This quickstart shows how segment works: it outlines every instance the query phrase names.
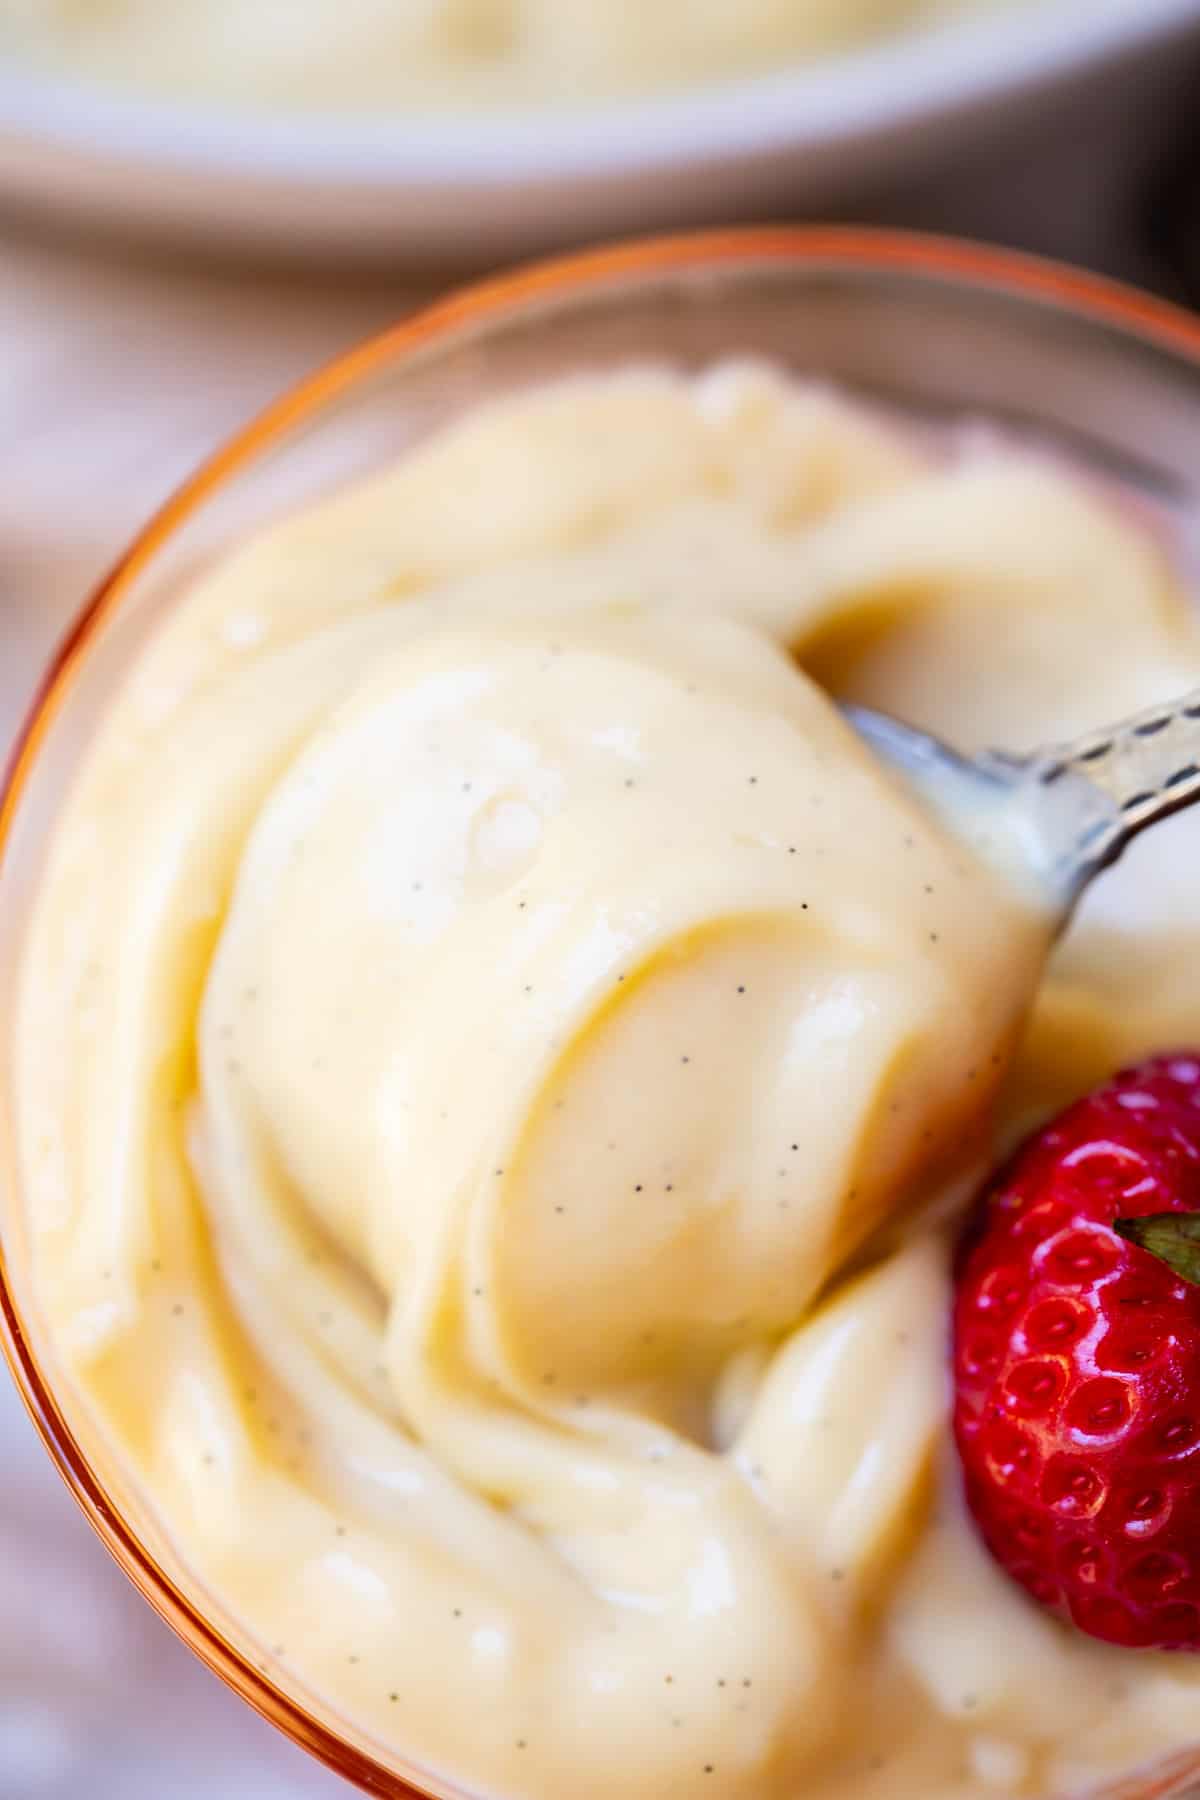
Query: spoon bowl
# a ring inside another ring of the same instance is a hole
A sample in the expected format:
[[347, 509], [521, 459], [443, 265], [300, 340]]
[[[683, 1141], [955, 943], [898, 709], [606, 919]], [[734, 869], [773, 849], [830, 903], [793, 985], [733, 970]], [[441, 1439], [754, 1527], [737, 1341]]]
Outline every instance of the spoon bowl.
[[961, 838], [1023, 885], [1032, 885], [1065, 926], [1086, 888], [1142, 831], [1200, 800], [1200, 689], [1062, 745], [1050, 746], [1019, 756], [996, 750], [965, 757], [939, 738], [872, 709], [849, 704], [843, 714], [879, 759], [893, 766]]

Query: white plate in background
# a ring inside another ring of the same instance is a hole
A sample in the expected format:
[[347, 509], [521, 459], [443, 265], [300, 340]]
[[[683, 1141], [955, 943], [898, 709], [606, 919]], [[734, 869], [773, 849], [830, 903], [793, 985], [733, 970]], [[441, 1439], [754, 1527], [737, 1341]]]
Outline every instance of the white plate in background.
[[1017, 137], [1082, 92], [1091, 106], [1110, 109], [1115, 130], [1139, 89], [1170, 77], [1186, 44], [1200, 48], [1200, 0], [1028, 0], [1025, 7], [718, 88], [527, 117], [321, 119], [271, 118], [188, 108], [42, 77], [11, 64], [0, 69], [0, 198], [40, 213], [182, 242], [394, 261], [481, 261], [545, 245], [652, 226], [743, 218], [768, 207], [819, 210], [1000, 137]]

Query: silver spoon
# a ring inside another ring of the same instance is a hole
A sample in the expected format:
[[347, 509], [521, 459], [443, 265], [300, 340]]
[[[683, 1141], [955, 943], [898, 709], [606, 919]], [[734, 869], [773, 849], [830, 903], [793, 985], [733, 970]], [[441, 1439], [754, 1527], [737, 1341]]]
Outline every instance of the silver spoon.
[[894, 766], [934, 809], [983, 854], [1020, 878], [1031, 879], [1065, 926], [1085, 888], [1141, 831], [1200, 799], [1200, 693], [1200, 689], [1068, 743], [1019, 756], [990, 751], [966, 758], [937, 738], [870, 709], [849, 704], [842, 709], [859, 734], [882, 760]]

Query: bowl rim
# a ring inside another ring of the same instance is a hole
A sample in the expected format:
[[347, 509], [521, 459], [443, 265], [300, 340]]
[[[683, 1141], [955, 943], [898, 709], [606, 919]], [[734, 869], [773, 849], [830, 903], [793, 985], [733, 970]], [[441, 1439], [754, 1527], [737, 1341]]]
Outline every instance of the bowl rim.
[[[1190, 361], [1200, 369], [1200, 317], [1128, 286], [1044, 259], [953, 239], [851, 227], [798, 226], [736, 229], [647, 238], [540, 261], [458, 288], [341, 354], [286, 391], [204, 461], [152, 516], [84, 603], [51, 657], [0, 771], [0, 878], [29, 776], [93, 639], [150, 560], [206, 500], [309, 417], [386, 365], [427, 350], [463, 328], [500, 320], [525, 306], [577, 298], [627, 278], [700, 275], [737, 265], [827, 269], [952, 281], [963, 287], [1042, 303]], [[91, 1464], [43, 1374], [9, 1280], [7, 1248], [0, 1239], [0, 1349], [37, 1432], [88, 1522], [140, 1593], [213, 1672], [288, 1737], [359, 1788], [397, 1800], [429, 1798], [364, 1750], [339, 1738], [204, 1617], [124, 1518]]]
[[1092, 11], [1063, 0], [1047, 7], [1027, 5], [940, 22], [821, 56], [676, 91], [600, 99], [571, 107], [535, 106], [527, 116], [501, 108], [490, 114], [464, 108], [442, 114], [362, 117], [282, 110], [276, 113], [157, 96], [21, 64], [0, 71], [0, 176], [38, 150], [229, 180], [238, 178], [386, 191], [433, 187], [475, 195], [521, 183], [541, 188], [564, 179], [618, 178], [649, 169], [665, 172], [788, 151], [828, 149], [907, 129], [941, 113], [970, 111], [1030, 87], [1045, 87], [1200, 25], [1199, 0], [1112, 0]]

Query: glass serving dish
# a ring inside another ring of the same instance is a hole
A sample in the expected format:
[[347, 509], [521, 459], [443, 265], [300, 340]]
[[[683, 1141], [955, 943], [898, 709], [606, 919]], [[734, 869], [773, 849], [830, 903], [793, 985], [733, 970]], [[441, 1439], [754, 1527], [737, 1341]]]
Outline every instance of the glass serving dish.
[[[152, 520], [77, 619], [34, 701], [0, 798], [0, 1022], [9, 1020], [27, 916], [51, 826], [92, 730], [150, 628], [199, 570], [232, 541], [389, 461], [482, 399], [555, 377], [650, 359], [688, 368], [740, 351], [764, 356], [807, 379], [827, 380], [927, 432], [979, 421], [1063, 455], [1164, 524], [1186, 561], [1200, 556], [1200, 323], [1160, 303], [1076, 273], [991, 251], [894, 235], [830, 229], [767, 229], [650, 242], [568, 258], [459, 292], [352, 352], [287, 395], [210, 462]], [[5, 1349], [19, 1388], [50, 1453], [97, 1533], [145, 1597], [226, 1683], [303, 1746], [364, 1789], [392, 1800], [423, 1794], [459, 1800], [299, 1686], [290, 1684], [198, 1581], [106, 1449], [55, 1361], [29, 1286], [14, 1141], [8, 1056], [0, 1054], [0, 1298]], [[1200, 1743], [1195, 1752], [1107, 1788], [1102, 1800], [1162, 1800], [1200, 1789]]]

